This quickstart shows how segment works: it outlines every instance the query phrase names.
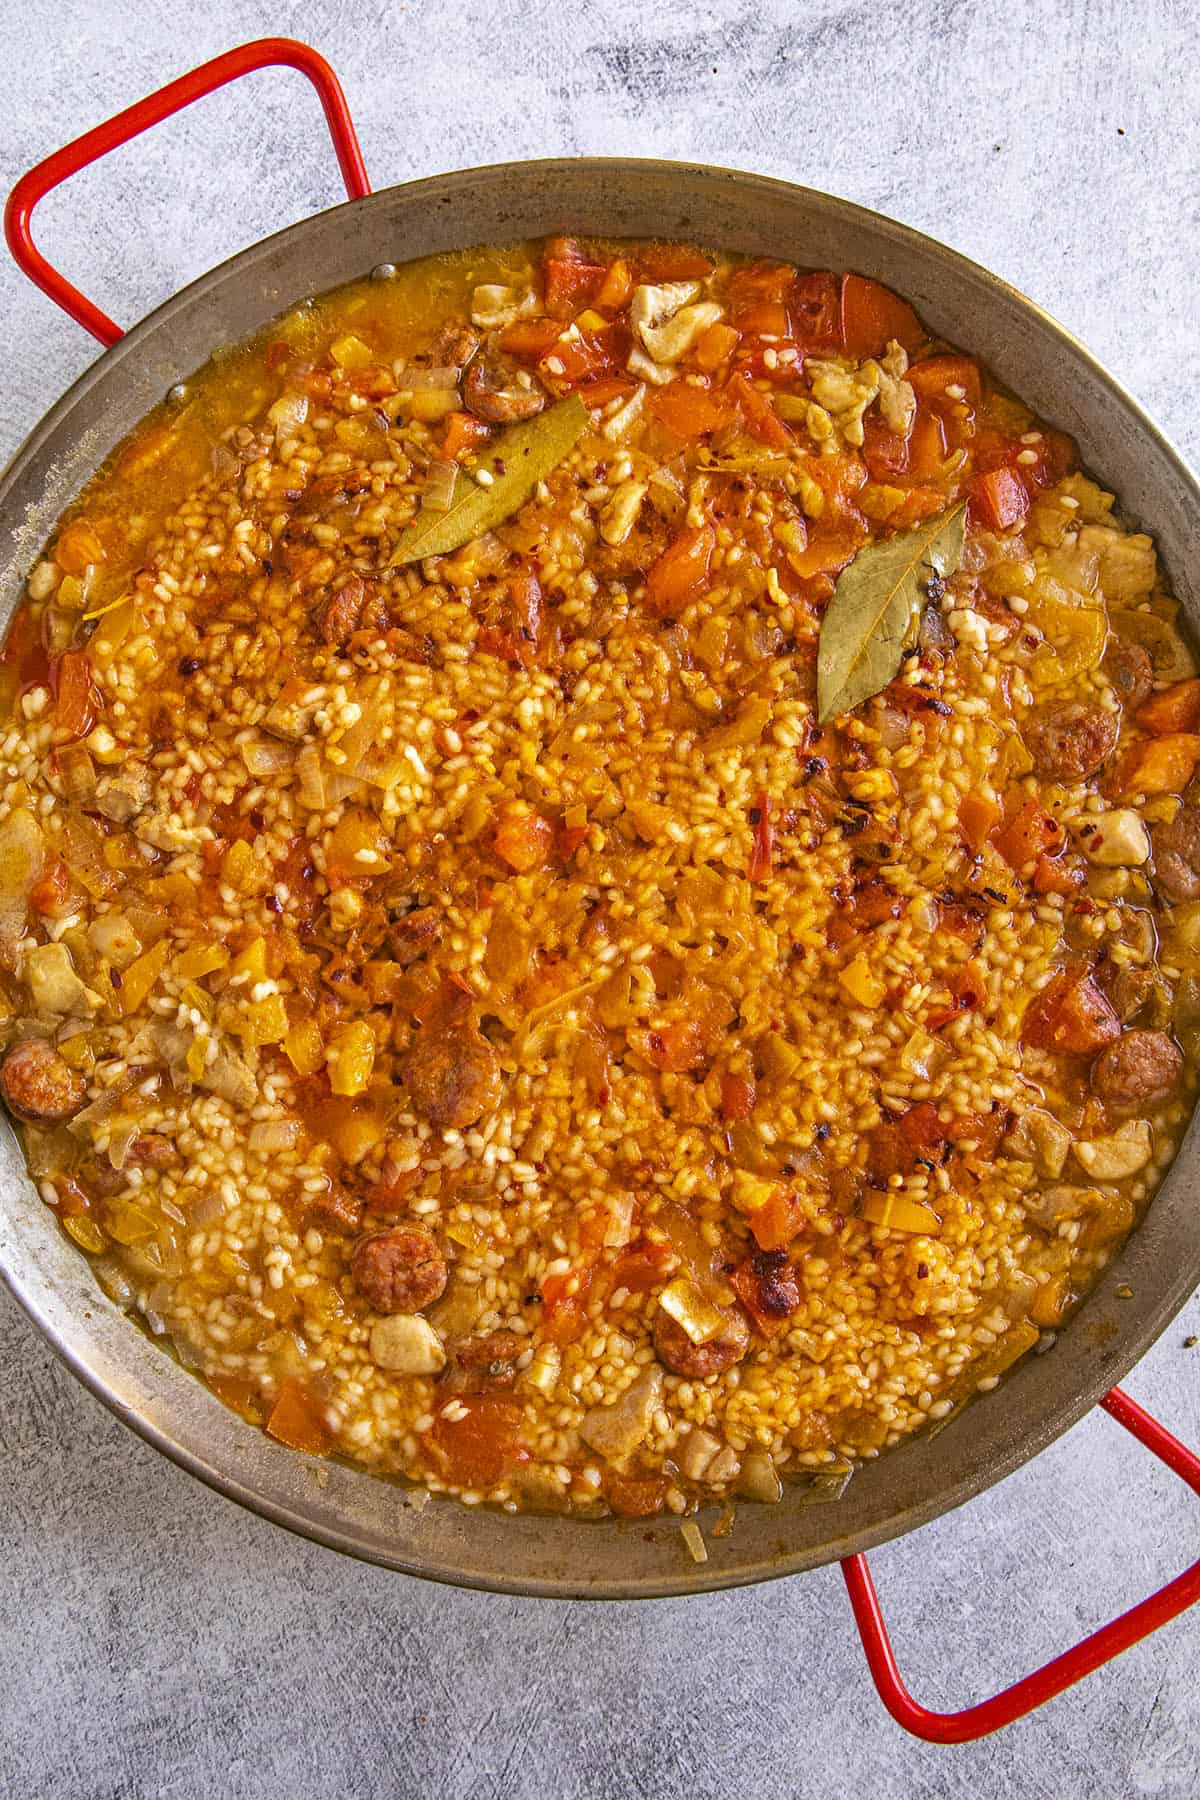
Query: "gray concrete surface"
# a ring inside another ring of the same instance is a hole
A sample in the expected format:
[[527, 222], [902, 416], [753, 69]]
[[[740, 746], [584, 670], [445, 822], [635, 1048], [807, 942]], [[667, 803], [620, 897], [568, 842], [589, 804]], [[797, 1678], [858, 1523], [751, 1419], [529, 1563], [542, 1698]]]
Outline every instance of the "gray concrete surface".
[[[823, 1797], [1194, 1796], [1200, 1789], [1197, 1619], [1183, 1620], [1003, 1738], [943, 1751], [906, 1740], [875, 1703], [836, 1570], [746, 1593], [640, 1607], [537, 1604], [445, 1591], [353, 1565], [235, 1510], [156, 1457], [76, 1387], [6, 1297], [0, 1312], [0, 1792], [93, 1800], [308, 1795], [589, 1800]], [[342, 73], [375, 185], [505, 157], [599, 151], [704, 158], [802, 180], [895, 214], [997, 269], [1063, 319], [1122, 376], [1195, 460], [1200, 440], [1191, 363], [1200, 244], [1195, 6], [1173, 0], [704, 0], [685, 14], [620, 0], [460, 0], [182, 4], [180, 0], [7, 0], [0, 170], [4, 185], [38, 156], [192, 64], [254, 34], [292, 33], [321, 47]], [[1181, 1567], [1198, 1549], [1196, 1500], [1095, 1416], [1002, 1488], [873, 1559], [904, 1665], [928, 1702], [956, 1705], [1017, 1675]], [[119, 319], [130, 320], [241, 245], [338, 197], [336, 171], [300, 77], [272, 72], [212, 99], [45, 203], [41, 241]], [[9, 349], [0, 397], [0, 453], [7, 453], [89, 359], [90, 341], [2, 263], [0, 297]], [[1127, 1384], [1187, 1440], [1200, 1443], [1200, 1354], [1182, 1346], [1200, 1319], [1194, 1302]]]

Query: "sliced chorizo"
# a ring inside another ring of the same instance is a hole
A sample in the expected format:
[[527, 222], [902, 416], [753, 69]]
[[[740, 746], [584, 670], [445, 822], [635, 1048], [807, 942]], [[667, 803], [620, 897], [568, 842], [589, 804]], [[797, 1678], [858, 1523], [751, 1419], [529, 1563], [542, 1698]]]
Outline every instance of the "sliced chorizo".
[[690, 1380], [702, 1380], [725, 1373], [743, 1359], [749, 1347], [750, 1333], [746, 1317], [740, 1309], [729, 1309], [727, 1326], [718, 1336], [703, 1344], [695, 1344], [680, 1324], [660, 1307], [656, 1312], [652, 1333], [654, 1348], [660, 1362], [673, 1373]]
[[434, 338], [429, 358], [434, 366], [464, 368], [476, 354], [482, 341], [479, 333], [469, 325], [450, 323], [443, 327]]
[[469, 366], [462, 385], [463, 403], [468, 411], [489, 424], [507, 424], [528, 419], [541, 412], [547, 396], [540, 386], [523, 384], [514, 373], [490, 366], [478, 357]]
[[392, 925], [389, 932], [389, 945], [396, 960], [405, 967], [424, 956], [440, 942], [444, 932], [444, 918], [436, 907], [421, 907], [409, 912]]
[[361, 1229], [364, 1209], [363, 1199], [336, 1182], [332, 1182], [324, 1191], [309, 1198], [304, 1215], [305, 1225], [331, 1235], [353, 1236]]
[[415, 1313], [438, 1299], [445, 1289], [448, 1277], [446, 1258], [428, 1233], [412, 1228], [396, 1228], [370, 1234], [360, 1239], [353, 1252], [351, 1270], [357, 1286], [370, 1307], [379, 1314]]
[[0, 1092], [10, 1112], [26, 1122], [61, 1122], [74, 1117], [82, 1110], [86, 1099], [86, 1086], [83, 1079], [47, 1041], [31, 1038], [19, 1042], [11, 1048], [0, 1066]]
[[461, 1129], [475, 1123], [498, 1103], [501, 1085], [499, 1063], [495, 1050], [474, 1027], [466, 1026], [435, 1030], [430, 1026], [419, 1033], [402, 1066], [401, 1075], [412, 1109], [436, 1129]]
[[1102, 667], [1123, 706], [1132, 711], [1141, 706], [1152, 693], [1154, 673], [1152, 660], [1145, 648], [1120, 637], [1114, 633], [1110, 635]]
[[1150, 833], [1154, 857], [1155, 877], [1158, 885], [1170, 900], [1177, 903], [1194, 901], [1200, 897], [1200, 809], [1186, 805], [1181, 807], [1173, 820], [1155, 825]]
[[1100, 1054], [1092, 1068], [1092, 1086], [1099, 1098], [1117, 1110], [1137, 1110], [1167, 1097], [1178, 1085], [1183, 1075], [1184, 1059], [1179, 1048], [1168, 1035], [1159, 1031], [1136, 1029], [1126, 1032]]
[[1021, 736], [1039, 774], [1052, 779], [1073, 781], [1088, 778], [1101, 766], [1116, 745], [1119, 728], [1119, 717], [1092, 702], [1058, 702], [1034, 709], [1021, 724]]

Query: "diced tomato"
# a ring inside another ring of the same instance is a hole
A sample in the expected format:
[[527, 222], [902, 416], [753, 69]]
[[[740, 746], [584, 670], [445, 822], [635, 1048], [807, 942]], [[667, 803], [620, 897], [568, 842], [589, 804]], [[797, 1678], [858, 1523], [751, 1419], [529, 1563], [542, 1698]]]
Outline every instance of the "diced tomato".
[[789, 320], [787, 310], [781, 301], [759, 300], [738, 309], [735, 315], [735, 325], [742, 334], [784, 340], [789, 334]]
[[833, 275], [827, 272], [797, 274], [787, 297], [793, 321], [793, 337], [802, 349], [815, 352], [833, 350], [841, 346], [841, 309], [838, 285]]
[[315, 1455], [325, 1454], [333, 1441], [324, 1420], [322, 1406], [300, 1381], [288, 1377], [281, 1383], [276, 1401], [266, 1425], [267, 1433], [292, 1449]]
[[907, 472], [909, 463], [909, 439], [893, 431], [883, 420], [874, 406], [863, 416], [863, 457], [872, 480], [887, 483]]
[[749, 1215], [750, 1230], [761, 1250], [774, 1251], [786, 1248], [804, 1228], [809, 1216], [796, 1193], [781, 1184], [772, 1193], [766, 1202]]
[[671, 1244], [642, 1239], [621, 1253], [613, 1264], [611, 1270], [613, 1291], [623, 1288], [632, 1293], [644, 1293], [663, 1285], [675, 1271], [679, 1259]]
[[543, 260], [546, 311], [556, 318], [569, 318], [585, 307], [597, 294], [608, 272], [607, 265], [594, 263], [586, 259], [576, 240], [567, 238], [552, 241]]
[[[1049, 428], [1041, 428], [1027, 435], [1033, 440], [1028, 443], [991, 428], [978, 431], [973, 449], [974, 466], [978, 473], [1007, 468], [1012, 472], [1032, 496], [1061, 479], [1077, 465], [1077, 452], [1073, 440], [1063, 433]], [[1033, 460], [1022, 461], [1027, 456]]]
[[99, 699], [94, 683], [91, 663], [86, 653], [81, 651], [67, 651], [50, 666], [50, 677], [55, 696], [54, 719], [56, 733], [61, 740], [73, 741], [88, 734], [96, 723]]
[[756, 1100], [756, 1091], [754, 1083], [746, 1078], [725, 1072], [721, 1079], [720, 1111], [722, 1119], [727, 1123], [744, 1122], [752, 1116]]
[[987, 998], [987, 985], [981, 969], [975, 962], [969, 961], [958, 972], [951, 984], [952, 1003], [948, 1007], [936, 1009], [925, 1020], [926, 1029], [936, 1031], [968, 1011], [979, 1008]]
[[30, 892], [29, 900], [33, 910], [44, 916], [52, 916], [62, 911], [69, 889], [69, 873], [67, 865], [61, 858], [55, 858], [36, 882]]
[[441, 455], [447, 459], [456, 459], [463, 453], [477, 449], [489, 436], [489, 427], [481, 420], [468, 412], [454, 411], [447, 416]]
[[794, 443], [794, 435], [775, 410], [768, 395], [761, 392], [740, 372], [735, 372], [726, 385], [726, 391], [739, 410], [745, 430], [753, 437], [769, 447], [786, 449]]
[[765, 792], [760, 792], [750, 810], [749, 816], [752, 829], [752, 844], [748, 869], [748, 878], [753, 884], [768, 880], [773, 868], [774, 834], [771, 813], [771, 797]]
[[1092, 1055], [1119, 1037], [1121, 1029], [1118, 1017], [1087, 967], [1077, 967], [1062, 972], [1037, 994], [1025, 1014], [1021, 1032], [1022, 1043], [1066, 1055]]
[[450, 1484], [470, 1488], [494, 1487], [508, 1470], [529, 1459], [519, 1440], [524, 1410], [518, 1403], [495, 1395], [462, 1395], [457, 1395], [451, 1418], [445, 1416], [446, 1407], [439, 1410], [431, 1435]]
[[902, 1114], [884, 1119], [867, 1134], [867, 1171], [872, 1180], [884, 1181], [893, 1174], [909, 1174], [921, 1163], [935, 1164], [940, 1158], [941, 1150], [946, 1140], [946, 1131], [932, 1102], [922, 1101]]
[[625, 325], [616, 322], [604, 328], [591, 331], [575, 330], [570, 337], [558, 339], [540, 365], [548, 381], [556, 390], [569, 388], [596, 380], [623, 368], [628, 353], [629, 337]]
[[1001, 815], [1000, 809], [996, 803], [976, 793], [968, 792], [960, 801], [957, 815], [960, 832], [971, 851], [977, 855], [981, 852], [991, 833], [999, 822]]
[[44, 639], [42, 619], [27, 605], [19, 608], [14, 617], [0, 657], [0, 662], [16, 669], [19, 686], [22, 691], [34, 686], [48, 686], [50, 681], [50, 660]]
[[1192, 678], [1178, 682], [1156, 694], [1140, 707], [1136, 715], [1138, 726], [1154, 735], [1179, 732], [1194, 733], [1200, 726], [1200, 678]]
[[634, 392], [636, 384], [632, 379], [615, 374], [584, 381], [575, 388], [576, 395], [587, 406], [593, 409], [604, 406], [616, 399], [628, 396]]
[[1065, 831], [1057, 819], [1043, 808], [1037, 799], [1029, 798], [1016, 805], [995, 833], [993, 840], [998, 852], [1017, 874], [1041, 856], [1052, 857], [1059, 853], [1065, 844]]
[[739, 344], [740, 333], [724, 321], [718, 320], [708, 327], [697, 342], [693, 352], [693, 360], [702, 371], [711, 374], [720, 369], [727, 361]]
[[968, 485], [970, 519], [995, 531], [1008, 531], [1023, 519], [1029, 507], [1029, 491], [1016, 473], [1007, 468], [999, 468], [973, 477]]
[[652, 1475], [638, 1476], [623, 1474], [613, 1469], [605, 1469], [602, 1485], [602, 1492], [614, 1514], [620, 1518], [633, 1519], [652, 1517], [661, 1512], [665, 1504], [668, 1484], [665, 1477]]
[[519, 361], [536, 362], [546, 355], [559, 340], [563, 328], [560, 322], [544, 319], [514, 320], [501, 330], [499, 337], [500, 347]]
[[664, 616], [675, 616], [702, 591], [707, 582], [711, 561], [716, 545], [715, 531], [708, 524], [694, 528], [685, 528], [660, 555], [650, 567], [646, 579], [647, 600], [651, 609]]
[[591, 1274], [586, 1270], [577, 1270], [547, 1277], [542, 1284], [543, 1308], [542, 1333], [547, 1340], [560, 1346], [575, 1342], [582, 1334], [586, 1326]]
[[694, 440], [720, 429], [731, 421], [733, 414], [722, 393], [681, 383], [672, 383], [654, 391], [650, 399], [650, 411], [673, 434], [686, 441]]
[[914, 481], [925, 482], [940, 477], [947, 455], [947, 443], [942, 419], [924, 402], [919, 401], [909, 437], [909, 475]]
[[785, 305], [791, 296], [796, 278], [796, 270], [789, 264], [766, 261], [759, 261], [736, 268], [730, 278], [728, 293], [730, 311], [735, 323], [739, 322], [739, 314], [765, 303]]
[[842, 343], [848, 354], [863, 357], [879, 356], [885, 354], [889, 342], [895, 340], [911, 353], [925, 341], [927, 335], [911, 306], [888, 288], [877, 282], [849, 272], [842, 276], [841, 295]]
[[[905, 377], [918, 395], [932, 404], [943, 402], [955, 405], [979, 406], [982, 396], [982, 378], [979, 365], [971, 359], [960, 355], [936, 355], [911, 364]], [[962, 394], [947, 394], [949, 388], [961, 388]]]
[[636, 252], [635, 263], [640, 279], [653, 283], [692, 280], [699, 280], [711, 273], [714, 265], [706, 255], [686, 245], [663, 243], [646, 246]]

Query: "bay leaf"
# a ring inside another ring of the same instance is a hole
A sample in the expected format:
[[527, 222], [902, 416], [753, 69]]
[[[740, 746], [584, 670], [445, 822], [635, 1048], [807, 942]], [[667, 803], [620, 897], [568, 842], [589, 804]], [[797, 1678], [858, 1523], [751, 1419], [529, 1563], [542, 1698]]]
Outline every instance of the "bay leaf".
[[451, 553], [506, 520], [524, 504], [540, 481], [566, 458], [589, 424], [589, 411], [578, 395], [571, 395], [531, 419], [507, 427], [480, 458], [477, 467], [492, 475], [490, 486], [466, 474], [456, 483], [452, 505], [442, 512], [424, 508], [400, 535], [389, 560], [389, 566], [405, 565], [432, 556]]
[[865, 546], [842, 573], [821, 625], [818, 652], [818, 721], [822, 725], [835, 716], [848, 713], [882, 690], [897, 674], [916, 621], [927, 600], [926, 588], [931, 574], [945, 580], [957, 570], [962, 555], [965, 530], [965, 507], [960, 505], [896, 537]]

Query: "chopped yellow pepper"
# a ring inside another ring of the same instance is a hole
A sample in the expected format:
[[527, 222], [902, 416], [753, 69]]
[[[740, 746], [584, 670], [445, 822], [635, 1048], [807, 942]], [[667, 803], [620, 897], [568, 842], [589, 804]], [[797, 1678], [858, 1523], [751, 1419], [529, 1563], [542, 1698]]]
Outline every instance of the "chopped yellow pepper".
[[337, 1095], [352, 1097], [362, 1093], [369, 1083], [374, 1066], [375, 1040], [369, 1026], [363, 1021], [355, 1021], [339, 1028], [327, 1048], [325, 1058], [332, 1090]]
[[230, 952], [221, 944], [195, 946], [181, 954], [173, 963], [173, 972], [183, 980], [195, 981], [226, 966], [230, 960]]
[[283, 1044], [284, 1050], [297, 1074], [307, 1076], [315, 1073], [323, 1066], [325, 1059], [324, 1047], [320, 1032], [314, 1021], [308, 1019], [293, 1025], [286, 1035]]
[[164, 969], [170, 955], [171, 945], [169, 938], [163, 938], [134, 961], [122, 974], [119, 995], [122, 1012], [127, 1016], [137, 1011], [146, 1001]]

